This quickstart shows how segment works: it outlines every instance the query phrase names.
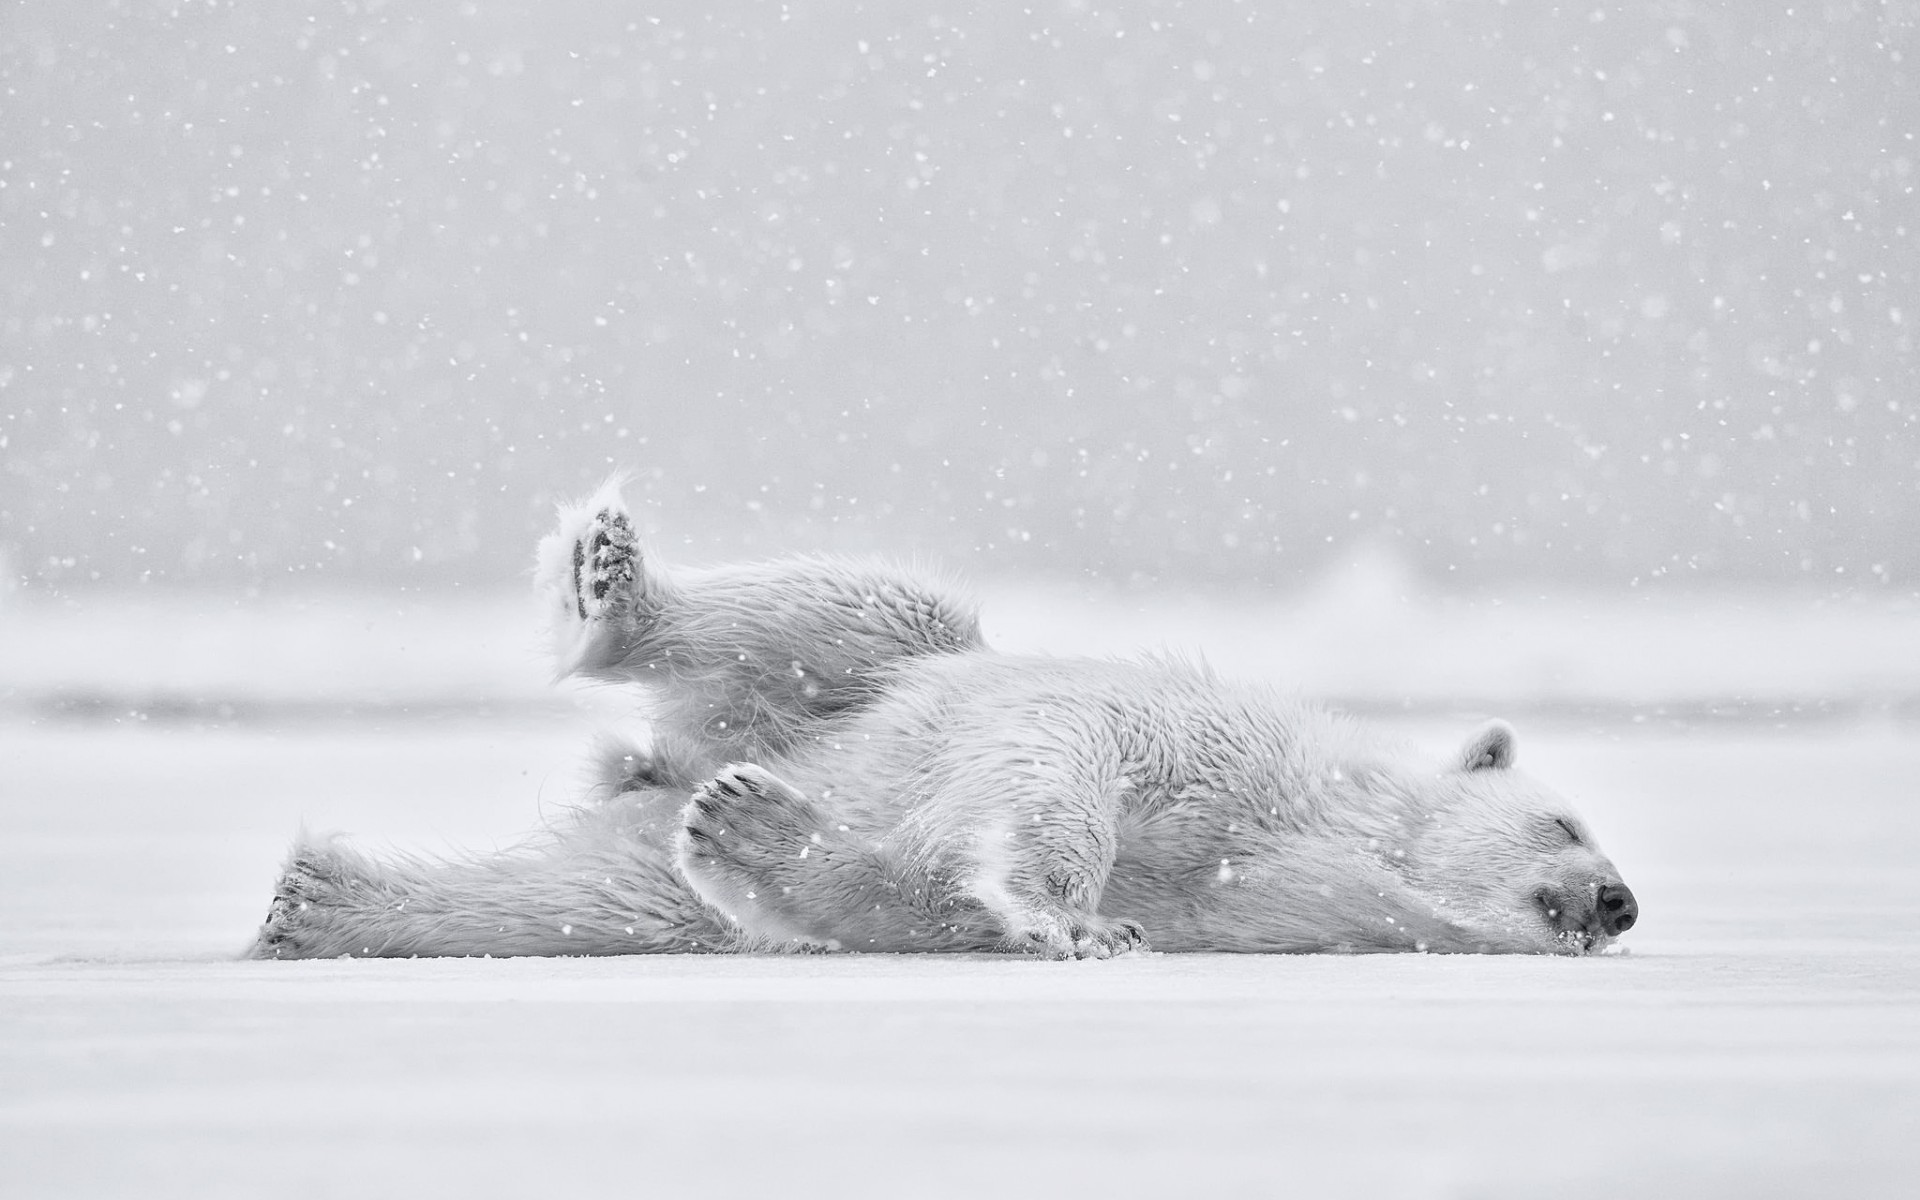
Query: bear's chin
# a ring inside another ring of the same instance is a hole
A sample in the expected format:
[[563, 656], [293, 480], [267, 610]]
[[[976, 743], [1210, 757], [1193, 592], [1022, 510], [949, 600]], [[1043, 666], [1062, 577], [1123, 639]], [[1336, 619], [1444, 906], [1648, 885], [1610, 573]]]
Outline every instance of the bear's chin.
[[1524, 954], [1569, 957], [1578, 957], [1599, 954], [1615, 939], [1582, 931], [1561, 931], [1545, 926], [1522, 929], [1509, 929], [1501, 935], [1476, 938], [1469, 934], [1466, 950], [1473, 953]]
[[1550, 906], [1539, 903], [1537, 889], [1505, 901], [1489, 897], [1476, 904], [1453, 898], [1449, 931], [1418, 948], [1441, 953], [1522, 954], [1577, 957], [1600, 954], [1617, 939], [1590, 922], [1568, 920]]
[[1613, 940], [1605, 936], [1574, 930], [1556, 932], [1552, 935], [1555, 947], [1553, 952], [1573, 956], [1583, 956], [1601, 953]]

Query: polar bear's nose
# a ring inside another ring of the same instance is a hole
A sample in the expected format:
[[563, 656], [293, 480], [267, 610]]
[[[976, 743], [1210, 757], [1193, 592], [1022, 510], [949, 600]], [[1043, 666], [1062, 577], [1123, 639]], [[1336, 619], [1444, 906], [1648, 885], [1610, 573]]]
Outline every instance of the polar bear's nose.
[[1637, 902], [1631, 891], [1623, 884], [1608, 883], [1600, 885], [1596, 898], [1597, 915], [1605, 933], [1610, 936], [1616, 936], [1632, 928], [1637, 921], [1638, 909]]

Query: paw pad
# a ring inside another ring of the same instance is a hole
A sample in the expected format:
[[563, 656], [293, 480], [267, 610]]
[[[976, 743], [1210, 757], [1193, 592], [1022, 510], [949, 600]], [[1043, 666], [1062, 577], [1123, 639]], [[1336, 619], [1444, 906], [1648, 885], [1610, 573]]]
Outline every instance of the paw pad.
[[610, 506], [600, 508], [572, 547], [572, 579], [576, 614], [583, 621], [606, 615], [623, 598], [630, 594], [635, 575], [636, 540], [630, 521], [624, 512]]

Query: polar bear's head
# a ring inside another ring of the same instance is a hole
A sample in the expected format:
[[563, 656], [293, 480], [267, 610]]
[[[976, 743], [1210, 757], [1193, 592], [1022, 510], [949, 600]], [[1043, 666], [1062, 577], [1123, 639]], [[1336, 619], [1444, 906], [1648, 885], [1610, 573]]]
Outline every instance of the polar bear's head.
[[1600, 950], [1637, 922], [1637, 902], [1580, 817], [1566, 800], [1515, 768], [1515, 737], [1510, 725], [1496, 721], [1479, 730], [1421, 792], [1422, 819], [1409, 845], [1409, 881], [1464, 931], [1483, 938], [1490, 949], [1581, 954]]

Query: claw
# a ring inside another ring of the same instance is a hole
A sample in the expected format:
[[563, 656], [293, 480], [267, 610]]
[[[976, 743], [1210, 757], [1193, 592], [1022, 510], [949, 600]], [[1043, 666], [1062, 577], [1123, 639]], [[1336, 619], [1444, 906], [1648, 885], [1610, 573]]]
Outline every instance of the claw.
[[572, 572], [573, 592], [579, 618], [583, 621], [588, 618], [581, 586], [582, 571], [585, 559], [584, 551], [580, 543], [576, 541], [573, 546], [572, 559]]

